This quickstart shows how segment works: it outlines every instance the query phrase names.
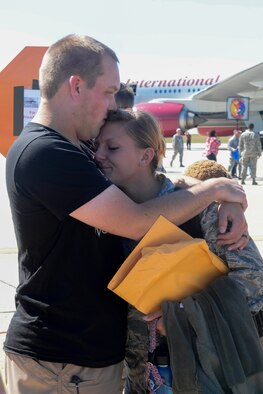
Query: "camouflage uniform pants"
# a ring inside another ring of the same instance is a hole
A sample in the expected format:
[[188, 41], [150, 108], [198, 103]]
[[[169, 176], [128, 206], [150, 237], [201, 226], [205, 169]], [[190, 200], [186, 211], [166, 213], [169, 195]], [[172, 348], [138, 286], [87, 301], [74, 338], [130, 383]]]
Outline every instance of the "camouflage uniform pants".
[[242, 181], [244, 181], [247, 175], [247, 169], [249, 166], [251, 173], [251, 177], [254, 181], [256, 177], [257, 158], [258, 157], [250, 156], [248, 157], [242, 157], [241, 162], [242, 160]]

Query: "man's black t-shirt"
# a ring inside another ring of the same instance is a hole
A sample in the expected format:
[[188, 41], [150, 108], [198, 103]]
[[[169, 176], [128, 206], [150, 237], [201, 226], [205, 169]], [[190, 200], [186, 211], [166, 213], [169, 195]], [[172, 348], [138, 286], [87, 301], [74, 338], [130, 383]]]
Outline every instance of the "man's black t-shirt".
[[30, 122], [8, 152], [6, 164], [6, 179], [19, 253], [19, 285], [17, 289], [16, 300], [17, 309], [11, 321], [4, 346], [6, 351], [30, 356], [42, 360], [75, 364], [92, 367], [104, 367], [123, 360], [126, 331], [126, 303], [106, 288], [108, 283], [119, 267], [123, 260], [120, 238], [89, 226], [69, 216], [70, 213], [98, 195], [111, 184], [96, 167], [92, 157], [85, 146], [81, 150], [55, 131]]

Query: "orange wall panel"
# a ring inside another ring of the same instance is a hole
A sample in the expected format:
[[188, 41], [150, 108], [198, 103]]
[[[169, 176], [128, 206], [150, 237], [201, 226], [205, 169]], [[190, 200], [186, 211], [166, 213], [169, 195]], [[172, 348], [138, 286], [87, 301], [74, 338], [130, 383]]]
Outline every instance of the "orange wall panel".
[[0, 153], [6, 156], [7, 153], [10, 147], [17, 137], [14, 134], [14, 87], [19, 86], [30, 88], [32, 88], [32, 80], [38, 80], [38, 72], [43, 56], [47, 49], [47, 47], [25, 47], [0, 73]]

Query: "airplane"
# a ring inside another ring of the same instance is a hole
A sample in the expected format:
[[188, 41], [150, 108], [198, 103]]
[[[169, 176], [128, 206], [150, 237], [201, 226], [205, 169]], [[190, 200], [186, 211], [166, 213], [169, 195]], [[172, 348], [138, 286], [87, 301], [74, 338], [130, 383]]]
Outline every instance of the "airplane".
[[[134, 110], [142, 109], [151, 112], [159, 122], [165, 137], [173, 135], [178, 126], [184, 131], [197, 127], [199, 134], [205, 134], [212, 128], [216, 130], [218, 136], [232, 134], [234, 127], [245, 128], [248, 122], [254, 122], [256, 131], [263, 130], [262, 116], [263, 112], [263, 62], [253, 67], [224, 80], [220, 81], [220, 74], [214, 77], [194, 79], [186, 76], [177, 80], [161, 81], [141, 81], [136, 83], [136, 90]], [[47, 47], [36, 47], [26, 46], [0, 73], [0, 153], [5, 157], [12, 144], [24, 127], [33, 117], [37, 110], [39, 102], [38, 70]], [[236, 96], [236, 101], [240, 102], [245, 98], [249, 98], [249, 119], [239, 117], [235, 120], [226, 119], [226, 98]], [[131, 80], [127, 80], [128, 84], [131, 84]]]
[[219, 82], [220, 78], [220, 74], [215, 77], [195, 78], [190, 78], [186, 75], [184, 78], [160, 80], [147, 80], [135, 81], [128, 79], [125, 84], [131, 86], [134, 90], [135, 95], [134, 99], [135, 104], [142, 102], [146, 102], [153, 99], [160, 98], [186, 98], [193, 94], [202, 90]]
[[[263, 130], [263, 62], [250, 68], [240, 72], [230, 77], [220, 81], [220, 75], [212, 78], [201, 78], [195, 79], [186, 77], [175, 80], [152, 80], [134, 81], [128, 80], [127, 85], [135, 86], [135, 101], [134, 110], [142, 110], [147, 111], [153, 115], [159, 122], [164, 136], [169, 137], [173, 135], [178, 127], [184, 132], [193, 128], [197, 128], [198, 133], [206, 136], [211, 129], [215, 129], [218, 136], [227, 136], [232, 135], [235, 128], [244, 129], [250, 123], [254, 123], [256, 132]], [[234, 110], [230, 117], [228, 105]], [[246, 108], [243, 115], [239, 111], [240, 108]]]

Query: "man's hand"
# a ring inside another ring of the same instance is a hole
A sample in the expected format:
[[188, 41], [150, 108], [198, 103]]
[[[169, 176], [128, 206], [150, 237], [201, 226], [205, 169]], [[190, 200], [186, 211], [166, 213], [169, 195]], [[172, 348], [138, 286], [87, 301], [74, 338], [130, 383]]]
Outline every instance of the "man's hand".
[[[227, 250], [242, 249], [247, 245], [249, 239], [247, 228], [247, 224], [242, 207], [239, 203], [235, 203], [223, 202], [219, 207], [219, 221], [218, 225], [219, 229], [218, 242], [219, 245], [230, 245]], [[227, 232], [228, 225], [231, 221], [231, 228]]]
[[225, 177], [206, 179], [208, 180], [202, 181], [198, 180], [198, 179], [187, 176], [183, 176], [182, 178], [179, 178], [174, 181], [174, 184], [182, 189], [188, 189], [195, 185], [199, 184], [203, 184], [209, 189], [213, 190], [216, 196], [215, 200], [219, 202], [225, 201], [234, 202], [238, 202], [242, 205], [244, 212], [247, 207], [247, 201], [245, 192], [242, 186], [235, 181]]
[[[242, 186], [235, 181], [227, 178], [215, 178], [204, 181], [203, 183], [214, 188], [216, 195], [215, 199], [219, 202], [233, 202], [240, 203], [243, 209], [246, 210], [247, 206], [247, 200], [245, 192]], [[226, 229], [227, 225], [225, 225], [224, 232]], [[223, 227], [223, 222], [222, 225]]]

